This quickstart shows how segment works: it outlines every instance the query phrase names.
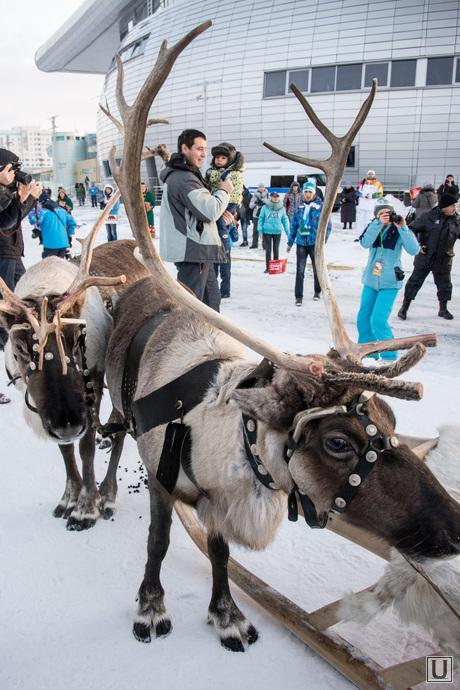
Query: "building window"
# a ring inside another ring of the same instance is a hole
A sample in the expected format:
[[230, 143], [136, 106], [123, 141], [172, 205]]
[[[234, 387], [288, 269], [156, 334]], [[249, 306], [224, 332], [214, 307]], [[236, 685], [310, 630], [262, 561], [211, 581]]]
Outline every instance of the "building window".
[[293, 83], [303, 92], [308, 92], [309, 88], [309, 69], [305, 70], [300, 70], [290, 71], [288, 74], [288, 88], [291, 83]]
[[439, 57], [435, 58], [429, 58], [427, 64], [426, 85], [443, 85], [452, 83], [453, 64], [454, 58], [452, 57]]
[[457, 83], [459, 83], [460, 81], [460, 58], [457, 58], [455, 81]]
[[111, 172], [111, 168], [108, 160], [103, 160], [102, 162], [104, 174], [105, 177], [111, 177], [112, 173]]
[[350, 150], [347, 157], [346, 164], [345, 168], [355, 168], [356, 166], [356, 148], [355, 146], [351, 146]]
[[408, 87], [415, 86], [416, 60], [401, 60], [391, 62], [391, 87]]
[[333, 67], [320, 67], [312, 69], [311, 88], [311, 93], [334, 91], [335, 85], [335, 76], [336, 68], [332, 66]]
[[282, 71], [270, 72], [264, 74], [264, 97], [284, 96], [286, 92], [286, 71]]
[[336, 91], [361, 89], [362, 75], [362, 64], [351, 64], [347, 65], [341, 65], [337, 66]]
[[388, 63], [371, 63], [365, 65], [365, 70], [364, 87], [370, 87], [372, 84], [372, 79], [377, 77], [379, 86], [388, 86]]
[[64, 141], [65, 139], [65, 137], [61, 135], [56, 135], [55, 138], [56, 141]]

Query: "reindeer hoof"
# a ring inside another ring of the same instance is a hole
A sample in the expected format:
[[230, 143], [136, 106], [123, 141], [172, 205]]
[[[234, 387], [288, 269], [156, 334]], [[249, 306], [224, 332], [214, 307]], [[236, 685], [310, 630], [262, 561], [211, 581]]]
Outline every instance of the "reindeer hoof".
[[221, 645], [226, 649], [230, 651], [237, 652], [245, 652], [244, 646], [241, 640], [237, 637], [230, 636], [232, 637], [221, 638]]
[[70, 516], [67, 521], [66, 528], [70, 531], [81, 531], [86, 530], [91, 528], [95, 525], [96, 521], [95, 519], [91, 518], [78, 519], [74, 517]]
[[60, 518], [64, 517], [66, 511], [66, 507], [63, 505], [59, 504], [54, 510], [53, 513], [52, 513], [55, 518]]
[[172, 624], [170, 619], [162, 619], [155, 624], [155, 629], [156, 637], [165, 637], [171, 632], [172, 628]]
[[247, 639], [248, 644], [250, 645], [255, 643], [258, 639], [259, 635], [257, 629], [251, 624], [248, 629], [246, 633]]
[[150, 627], [143, 623], [137, 622], [133, 624], [133, 634], [136, 639], [141, 642], [146, 643], [151, 643]]

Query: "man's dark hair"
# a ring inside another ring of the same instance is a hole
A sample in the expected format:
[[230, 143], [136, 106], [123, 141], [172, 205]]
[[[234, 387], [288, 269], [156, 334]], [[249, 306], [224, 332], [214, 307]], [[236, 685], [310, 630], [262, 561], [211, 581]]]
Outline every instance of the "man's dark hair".
[[177, 145], [177, 149], [180, 154], [181, 152], [181, 147], [184, 143], [188, 148], [192, 148], [195, 138], [202, 138], [206, 140], [206, 135], [202, 132], [198, 130], [194, 129], [186, 129], [179, 135]]

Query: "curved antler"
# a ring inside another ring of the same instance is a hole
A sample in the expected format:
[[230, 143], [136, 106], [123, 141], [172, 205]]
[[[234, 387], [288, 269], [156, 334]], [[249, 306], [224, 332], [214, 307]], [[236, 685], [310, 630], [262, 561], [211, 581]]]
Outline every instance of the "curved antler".
[[111, 286], [118, 285], [126, 282], [126, 275], [121, 275], [116, 277], [92, 276], [89, 273], [96, 237], [106, 219], [109, 215], [113, 207], [120, 197], [120, 193], [118, 190], [112, 197], [105, 207], [103, 212], [86, 238], [80, 241], [82, 248], [80, 262], [77, 274], [72, 283], [63, 295], [57, 305], [60, 318], [73, 306], [83, 292], [90, 287], [95, 286]]
[[[243, 330], [208, 307], [186, 290], [170, 276], [158, 254], [149, 234], [143, 202], [140, 190], [140, 163], [142, 156], [148, 114], [154, 99], [170, 72], [179, 54], [197, 37], [212, 25], [212, 21], [206, 21], [195, 28], [169, 49], [165, 40], [161, 45], [155, 65], [140, 90], [133, 104], [128, 106], [123, 93], [124, 69], [120, 57], [116, 56], [118, 70], [116, 91], [117, 105], [123, 125], [124, 135], [124, 150], [130, 154], [123, 156], [120, 166], [112, 166], [114, 176], [122, 195], [128, 217], [145, 265], [158, 282], [166, 287], [170, 295], [175, 297], [184, 306], [202, 315], [207, 321], [266, 358], [284, 368], [317, 376], [323, 369], [322, 365], [312, 359], [284, 353], [263, 340]], [[167, 153], [164, 149], [158, 147], [154, 152], [166, 159]], [[115, 146], [110, 153], [110, 160], [115, 162]]]
[[365, 121], [374, 100], [377, 90], [377, 80], [373, 79], [370, 93], [362, 105], [352, 125], [344, 136], [338, 137], [325, 126], [296, 85], [290, 83], [290, 88], [301, 104], [310, 120], [331, 146], [331, 155], [326, 160], [316, 160], [291, 154], [264, 142], [265, 146], [279, 155], [302, 164], [316, 167], [325, 172], [327, 180], [325, 195], [318, 226], [315, 248], [315, 258], [317, 274], [323, 293], [329, 320], [334, 348], [341, 357], [360, 360], [368, 354], [399, 349], [407, 349], [419, 342], [428, 347], [437, 345], [436, 335], [432, 334], [360, 344], [354, 343], [346, 332], [336, 297], [331, 284], [325, 260], [325, 241], [328, 222], [331, 214], [350, 148], [354, 139]]

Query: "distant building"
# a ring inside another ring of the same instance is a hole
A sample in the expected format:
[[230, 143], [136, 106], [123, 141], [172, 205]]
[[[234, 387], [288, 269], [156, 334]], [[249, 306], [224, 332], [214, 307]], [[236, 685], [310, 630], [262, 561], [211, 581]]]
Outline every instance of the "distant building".
[[[242, 0], [87, 0], [36, 54], [36, 64], [44, 71], [82, 72], [106, 74], [102, 98], [115, 114], [116, 71], [113, 56], [118, 50], [124, 63], [125, 93], [131, 103], [153, 65], [164, 37], [170, 46], [200, 22], [212, 18], [213, 26], [186, 48], [156, 98], [153, 116], [169, 118], [170, 124], [148, 129], [145, 142], [151, 146], [162, 141], [174, 149], [179, 131], [190, 126], [205, 130], [210, 145], [229, 140], [244, 153], [248, 164], [266, 162], [266, 183], [270, 183], [270, 163], [280, 159], [263, 147], [264, 140], [288, 152], [315, 158], [329, 156], [329, 146], [306, 118], [302, 108], [289, 91], [291, 81], [298, 86], [327, 125], [340, 136], [347, 130], [369, 91], [372, 77], [378, 77], [379, 93], [366, 122], [355, 140], [347, 163], [346, 178], [356, 183], [370, 168], [375, 170], [387, 189], [406, 189], [429, 180], [438, 185], [448, 173], [460, 176], [460, 15], [457, 0]], [[102, 113], [98, 118], [98, 153], [105, 175], [109, 175], [108, 152], [114, 143], [119, 157], [123, 149], [122, 136]], [[149, 160], [146, 174], [152, 180], [156, 177], [155, 164]]]
[[8, 130], [0, 130], [0, 147], [8, 149], [15, 153], [22, 162], [25, 170], [32, 171], [52, 166], [52, 135], [50, 131], [42, 130], [37, 127], [31, 126], [19, 126]]
[[70, 132], [57, 132], [55, 135], [53, 157], [54, 179], [55, 185], [62, 186], [69, 193], [73, 193], [75, 182], [78, 181], [75, 176], [75, 165], [79, 162], [88, 159], [88, 150], [86, 136]]

